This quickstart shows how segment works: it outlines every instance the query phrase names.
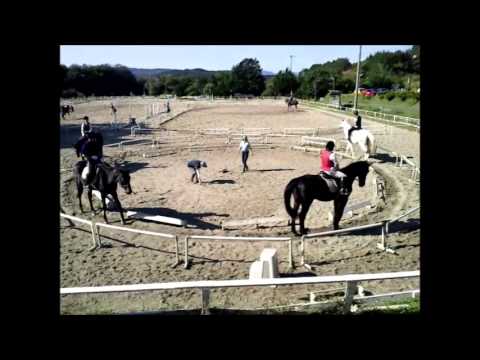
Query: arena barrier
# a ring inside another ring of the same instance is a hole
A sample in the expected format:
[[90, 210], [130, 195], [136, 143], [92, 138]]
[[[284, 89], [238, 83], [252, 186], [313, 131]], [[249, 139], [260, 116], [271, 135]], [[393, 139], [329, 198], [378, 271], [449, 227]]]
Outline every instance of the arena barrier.
[[411, 271], [369, 274], [354, 274], [342, 275], [288, 278], [258, 279], [252, 280], [248, 279], [244, 280], [213, 280], [191, 281], [158, 283], [125, 285], [116, 285], [93, 287], [82, 287], [60, 288], [60, 295], [106, 293], [132, 292], [166, 290], [179, 289], [201, 289], [202, 308], [201, 313], [205, 315], [210, 314], [209, 307], [210, 293], [211, 289], [224, 288], [271, 286], [302, 285], [320, 284], [345, 283], [345, 295], [343, 299], [343, 313], [349, 313], [352, 309], [352, 304], [358, 299], [357, 295], [359, 291], [358, 283], [369, 281], [387, 280], [396, 279], [415, 278], [420, 276], [420, 270]]
[[284, 135], [309, 135], [314, 136], [318, 134], [319, 130], [318, 128], [284, 128]]
[[98, 244], [100, 248], [102, 245], [101, 240], [100, 227], [108, 228], [110, 229], [130, 232], [139, 234], [148, 235], [166, 238], [173, 239], [175, 240], [175, 246], [176, 262], [171, 266], [173, 267], [177, 266], [179, 263], [178, 237], [175, 235], [149, 231], [134, 229], [118, 226], [102, 223], [94, 223], [98, 239]]
[[96, 238], [95, 229], [94, 227], [95, 223], [91, 221], [86, 220], [76, 217], [62, 213], [60, 213], [60, 217], [65, 218], [71, 221], [78, 222], [83, 224], [90, 225], [90, 228], [92, 235], [93, 246], [88, 250], [92, 250], [96, 248]]

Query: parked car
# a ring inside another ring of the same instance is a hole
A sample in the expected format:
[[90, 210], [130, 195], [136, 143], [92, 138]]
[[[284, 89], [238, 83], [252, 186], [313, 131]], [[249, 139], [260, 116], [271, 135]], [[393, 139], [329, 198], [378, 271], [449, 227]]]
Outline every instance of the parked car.
[[380, 94], [382, 94], [388, 92], [389, 90], [385, 88], [379, 88], [375, 90], [377, 95]]
[[362, 92], [362, 95], [367, 97], [371, 97], [376, 95], [376, 92], [372, 89], [367, 89]]

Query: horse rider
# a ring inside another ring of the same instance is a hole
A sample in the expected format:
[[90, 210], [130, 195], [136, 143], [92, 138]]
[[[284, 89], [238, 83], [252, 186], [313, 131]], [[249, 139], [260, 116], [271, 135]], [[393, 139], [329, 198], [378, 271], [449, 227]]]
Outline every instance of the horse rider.
[[201, 183], [200, 176], [200, 168], [203, 167], [207, 168], [207, 164], [205, 161], [195, 160], [191, 160], [187, 163], [187, 167], [191, 170], [192, 174], [191, 178], [191, 182], [194, 182], [194, 178], [195, 179], [195, 183]]
[[339, 193], [342, 195], [348, 195], [348, 191], [344, 185], [344, 179], [347, 175], [338, 170], [339, 166], [334, 152], [335, 145], [333, 141], [328, 141], [326, 145], [324, 150], [320, 153], [321, 165], [321, 172], [331, 176], [332, 177], [340, 180], [340, 188]]
[[96, 171], [97, 165], [103, 162], [103, 138], [101, 134], [89, 130], [84, 138], [80, 146], [80, 151], [77, 150], [77, 156], [81, 154], [82, 158], [85, 158], [88, 166], [86, 166], [82, 173], [82, 177], [87, 183], [91, 182]]
[[86, 134], [91, 132], [92, 131], [92, 127], [90, 123], [89, 122], [89, 118], [88, 116], [84, 116], [82, 119], [83, 121], [81, 125], [81, 136], [84, 137], [86, 136]]
[[357, 110], [356, 109], [353, 113], [356, 117], [356, 121], [355, 126], [352, 126], [348, 131], [348, 141], [352, 142], [351, 141], [350, 139], [352, 131], [356, 130], [360, 130], [361, 128], [361, 123], [362, 119], [360, 115], [359, 115]]

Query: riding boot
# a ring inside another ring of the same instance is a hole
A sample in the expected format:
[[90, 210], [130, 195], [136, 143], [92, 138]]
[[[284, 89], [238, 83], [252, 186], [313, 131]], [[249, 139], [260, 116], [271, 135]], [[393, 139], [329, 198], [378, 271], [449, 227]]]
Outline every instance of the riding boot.
[[349, 194], [347, 189], [345, 187], [344, 182], [344, 178], [342, 178], [344, 177], [340, 178], [340, 189], [339, 191], [340, 195], [347, 195]]

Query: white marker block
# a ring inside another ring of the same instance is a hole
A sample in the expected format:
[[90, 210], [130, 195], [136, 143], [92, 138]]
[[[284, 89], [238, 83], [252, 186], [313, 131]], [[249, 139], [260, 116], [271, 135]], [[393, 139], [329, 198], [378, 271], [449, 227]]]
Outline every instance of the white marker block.
[[278, 264], [277, 250], [273, 248], [267, 248], [262, 251], [260, 258], [260, 261], [262, 261], [264, 265], [263, 278], [275, 278], [279, 277]]

